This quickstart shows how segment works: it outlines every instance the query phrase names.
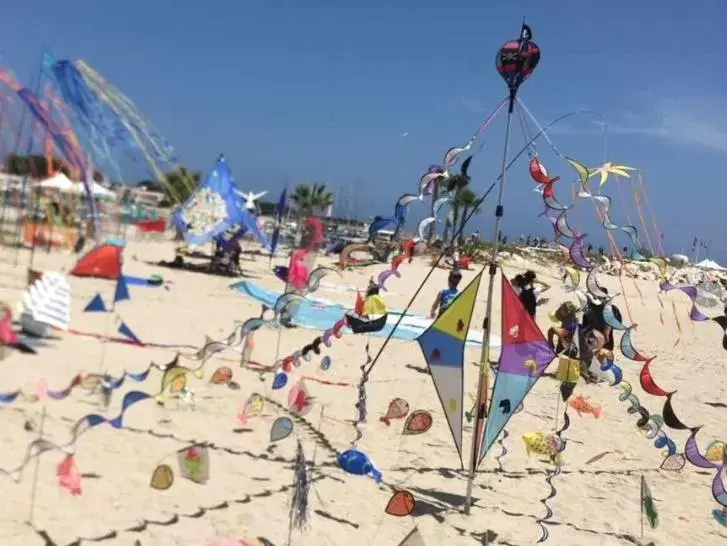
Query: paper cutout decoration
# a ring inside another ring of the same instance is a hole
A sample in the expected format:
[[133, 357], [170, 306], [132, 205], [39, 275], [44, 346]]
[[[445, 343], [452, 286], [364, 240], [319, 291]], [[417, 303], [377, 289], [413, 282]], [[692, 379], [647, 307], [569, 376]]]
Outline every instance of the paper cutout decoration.
[[398, 546], [426, 546], [422, 536], [417, 527], [415, 527], [399, 544]]
[[157, 466], [152, 475], [150, 482], [150, 487], [159, 490], [167, 490], [173, 485], [174, 479], [174, 475], [173, 471], [169, 465], [164, 464]]
[[210, 383], [217, 385], [226, 385], [232, 380], [233, 374], [231, 367], [223, 366], [216, 369], [213, 373], [210, 379]]
[[433, 423], [433, 419], [430, 413], [425, 410], [414, 410], [405, 421], [402, 433], [404, 435], [416, 435], [425, 433], [430, 429]]
[[89, 302], [84, 309], [83, 312], [109, 312], [100, 294], [96, 294]]
[[683, 469], [686, 463], [686, 457], [682, 454], [674, 454], [666, 457], [660, 466], [661, 469], [667, 471], [675, 472], [679, 471]]
[[80, 495], [82, 493], [81, 484], [81, 475], [77, 468], [74, 455], [72, 454], [67, 454], [61, 462], [57, 466], [56, 472], [59, 484], [60, 487], [66, 489], [74, 496]]
[[417, 339], [431, 374], [432, 379], [447, 420], [460, 460], [462, 455], [462, 429], [463, 411], [462, 404], [464, 389], [464, 349], [482, 273], [479, 273], [452, 302], [449, 306]]
[[382, 476], [380, 471], [368, 457], [365, 453], [354, 449], [350, 449], [338, 455], [337, 460], [340, 467], [346, 472], [350, 474], [366, 476], [371, 477], [377, 484], [381, 482]]
[[270, 433], [270, 442], [275, 442], [280, 441], [288, 437], [293, 432], [294, 424], [290, 418], [286, 417], [278, 417], [273, 423]]
[[247, 424], [247, 419], [259, 416], [262, 412], [264, 408], [264, 398], [259, 394], [253, 393], [248, 398], [243, 406], [238, 413], [238, 419], [242, 425]]
[[722, 526], [727, 527], [727, 508], [723, 509], [716, 509], [712, 511], [713, 518]]
[[[513, 410], [521, 403], [555, 356], [532, 316], [526, 311], [506, 277], [502, 274], [502, 345], [499, 368], [495, 380], [479, 454], [478, 466], [513, 414]], [[534, 372], [522, 365], [531, 358], [536, 364]]]
[[385, 509], [386, 514], [398, 517], [403, 517], [412, 514], [415, 508], [415, 500], [410, 492], [405, 490], [401, 490], [394, 493], [389, 500]]
[[121, 301], [130, 300], [130, 295], [125, 277], [122, 274], [118, 279], [116, 284], [113, 302], [115, 304]]
[[391, 423], [391, 419], [401, 419], [407, 416], [409, 412], [409, 405], [407, 401], [402, 398], [395, 398], [390, 401], [388, 408], [387, 413], [379, 419], [388, 427]]
[[278, 390], [286, 386], [288, 381], [288, 377], [286, 373], [280, 372], [275, 374], [272, 386], [272, 390]]
[[288, 401], [289, 409], [294, 413], [300, 416], [306, 415], [312, 407], [312, 398], [309, 394], [307, 387], [303, 379], [301, 379], [298, 383], [291, 388], [288, 395]]
[[241, 360], [240, 365], [245, 366], [249, 364], [251, 360], [253, 350], [255, 345], [254, 342], [254, 332], [250, 331], [245, 338], [241, 355]]
[[203, 446], [195, 445], [178, 451], [178, 459], [180, 475], [185, 478], [196, 483], [201, 484], [206, 483], [209, 478], [209, 452], [207, 448]]

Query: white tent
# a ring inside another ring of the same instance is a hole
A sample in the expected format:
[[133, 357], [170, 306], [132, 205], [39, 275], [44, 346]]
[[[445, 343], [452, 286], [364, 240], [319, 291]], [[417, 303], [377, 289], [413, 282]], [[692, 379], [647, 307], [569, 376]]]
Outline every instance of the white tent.
[[722, 271], [727, 271], [727, 268], [724, 267], [713, 261], [709, 259], [706, 259], [696, 264], [696, 267], [703, 269], [708, 269]]
[[79, 184], [74, 183], [65, 175], [59, 172], [53, 176], [39, 183], [38, 187], [45, 189], [56, 190], [65, 193], [76, 193], [81, 189]]
[[[67, 176], [62, 173], [58, 173], [53, 176], [39, 183], [40, 188], [58, 191], [62, 193], [85, 195], [85, 190], [82, 183], [71, 181]], [[99, 198], [113, 198], [117, 194], [92, 181], [91, 187], [94, 197]]]

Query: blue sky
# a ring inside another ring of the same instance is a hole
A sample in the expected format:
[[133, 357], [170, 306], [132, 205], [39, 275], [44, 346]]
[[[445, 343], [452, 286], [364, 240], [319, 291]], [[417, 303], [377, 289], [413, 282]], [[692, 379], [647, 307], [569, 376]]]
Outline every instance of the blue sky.
[[[575, 116], [553, 129], [552, 139], [562, 152], [592, 166], [607, 160], [640, 168], [669, 252], [690, 246], [694, 235], [712, 241], [712, 257], [727, 262], [725, 161], [727, 157], [727, 77], [724, 72], [723, 34], [727, 3], [722, 0], [694, 0], [689, 3], [617, 1], [593, 3], [581, 1], [435, 2], [429, 0], [349, 2], [130, 0], [119, 2], [34, 0], [6, 1], [0, 45], [2, 64], [28, 83], [46, 46], [59, 58], [82, 58], [131, 98], [175, 146], [185, 165], [202, 171], [210, 167], [219, 151], [225, 153], [242, 188], [277, 192], [284, 183], [319, 181], [355, 197], [356, 208], [364, 214], [388, 214], [400, 193], [416, 191], [419, 176], [451, 146], [462, 144], [507, 90], [494, 68], [494, 55], [502, 43], [517, 36], [524, 14], [543, 53], [535, 74], [520, 90], [523, 101], [541, 124], [577, 108], [599, 111], [610, 123], [606, 147], [600, 122], [596, 116]], [[513, 237], [521, 233], [549, 234], [549, 227], [536, 217], [543, 209], [522, 161], [511, 170], [506, 183], [504, 231]], [[484, 136], [485, 146], [472, 163], [473, 189], [483, 191], [497, 175], [503, 143], [504, 117], [499, 117]], [[613, 221], [641, 227], [628, 180], [604, 189], [613, 199]], [[552, 174], [565, 176], [559, 199], [570, 202], [569, 169], [542, 140], [536, 150]], [[597, 244], [605, 239], [587, 202], [580, 202], [575, 216]], [[488, 200], [473, 225], [488, 237], [492, 230], [494, 200]], [[525, 140], [516, 122], [510, 151], [517, 152]], [[412, 210], [412, 220], [423, 216], [422, 206]]]

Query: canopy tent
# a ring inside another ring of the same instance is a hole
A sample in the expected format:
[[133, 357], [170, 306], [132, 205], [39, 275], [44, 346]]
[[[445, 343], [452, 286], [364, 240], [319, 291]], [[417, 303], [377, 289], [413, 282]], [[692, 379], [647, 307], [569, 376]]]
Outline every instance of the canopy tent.
[[[53, 176], [39, 183], [38, 186], [43, 189], [54, 190], [64, 193], [75, 194], [85, 194], [83, 183], [71, 181], [64, 173], [58, 173]], [[112, 191], [108, 190], [96, 182], [91, 182], [91, 191], [95, 198], [113, 198], [117, 195]]]
[[722, 271], [727, 271], [727, 268], [722, 266], [710, 259], [706, 259], [696, 264], [696, 267], [703, 269], [708, 269]]

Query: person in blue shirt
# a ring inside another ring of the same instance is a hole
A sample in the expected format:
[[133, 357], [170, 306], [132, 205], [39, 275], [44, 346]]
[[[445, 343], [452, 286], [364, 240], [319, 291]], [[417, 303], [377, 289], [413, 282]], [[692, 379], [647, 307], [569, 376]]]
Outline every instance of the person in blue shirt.
[[440, 291], [434, 301], [430, 311], [430, 318], [434, 318], [440, 316], [449, 306], [458, 294], [458, 285], [462, 278], [461, 272], [456, 268], [450, 272], [448, 279], [448, 288]]

